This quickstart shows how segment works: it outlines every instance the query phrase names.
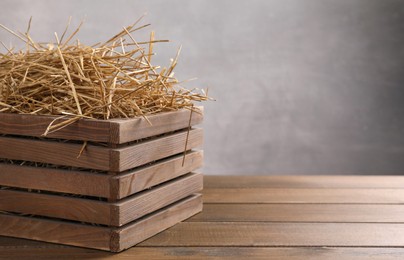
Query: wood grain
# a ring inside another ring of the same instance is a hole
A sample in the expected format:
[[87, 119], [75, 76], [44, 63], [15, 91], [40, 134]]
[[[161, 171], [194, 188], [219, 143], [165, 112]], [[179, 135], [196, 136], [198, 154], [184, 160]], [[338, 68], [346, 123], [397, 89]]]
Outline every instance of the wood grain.
[[[139, 258], [150, 259], [367, 259], [401, 259], [404, 252], [404, 207], [400, 176], [389, 177], [363, 176], [322, 176], [318, 179], [312, 176], [290, 176], [273, 178], [269, 176], [260, 178], [218, 177], [205, 176], [206, 188], [204, 192], [205, 200], [204, 211], [185, 222], [174, 226], [123, 252], [115, 255], [101, 251], [63, 246], [18, 239], [9, 239], [0, 237], [0, 258], [15, 259], [28, 258], [33, 255], [51, 259], [57, 258], [66, 259], [70, 258], [125, 259]], [[113, 237], [114, 245], [119, 241], [125, 246], [123, 232], [118, 232]], [[135, 232], [126, 230], [135, 239], [144, 234], [140, 227]], [[145, 231], [153, 230], [160, 221], [154, 223], [146, 221], [148, 226]], [[120, 246], [114, 246], [115, 250], [121, 250]]]
[[0, 158], [5, 158], [13, 160], [31, 161], [36, 162], [48, 163], [58, 165], [70, 166], [87, 168], [107, 171], [110, 167], [110, 149], [103, 147], [91, 145], [87, 145], [85, 150], [79, 158], [77, 158], [82, 147], [82, 144], [63, 143], [52, 141], [26, 139], [9, 137], [0, 137]]
[[[28, 136], [41, 137], [44, 133], [49, 125], [57, 116], [26, 115], [22, 114], [18, 114], [0, 113], [0, 133], [3, 134]], [[92, 120], [82, 119], [56, 132], [50, 134], [46, 137], [52, 138], [56, 138], [72, 140], [83, 140], [99, 142], [108, 142], [110, 138], [110, 132], [111, 124], [109, 121], [101, 120]]]
[[[100, 120], [82, 119], [60, 130], [50, 134], [46, 137], [53, 138], [75, 140], [81, 140], [119, 144], [153, 136], [181, 129], [187, 128], [189, 123], [190, 111], [186, 109], [182, 110], [157, 114], [148, 116], [151, 125], [143, 118]], [[57, 116], [44, 116], [0, 113], [0, 134], [19, 135], [41, 137], [49, 125]], [[203, 107], [197, 107], [199, 113], [194, 112], [192, 116], [191, 125], [200, 124], [203, 120]]]
[[107, 228], [97, 227], [89, 225], [71, 224], [71, 223], [33, 218], [15, 216], [0, 214], [0, 235], [5, 236], [17, 237], [44, 241], [57, 243], [61, 243], [78, 246], [87, 246], [91, 248], [96, 248], [104, 250], [109, 250], [110, 246], [110, 230]]
[[[114, 157], [118, 160], [111, 160], [112, 164], [110, 165], [111, 171], [115, 171], [120, 172], [129, 169], [157, 160], [179, 153], [184, 152], [187, 138], [187, 130], [186, 130], [152, 140], [121, 148], [115, 149], [111, 152], [115, 153]], [[199, 147], [203, 144], [203, 129], [196, 128], [189, 131], [187, 146], [187, 150]]]
[[202, 174], [196, 173], [191, 173], [186, 175], [165, 183], [152, 189], [142, 192], [137, 195], [132, 196], [112, 204], [118, 208], [118, 218], [113, 218], [110, 225], [116, 226], [120, 226], [139, 218], [145, 215], [168, 205], [197, 192], [201, 191], [203, 187], [203, 178]]
[[353, 205], [349, 204], [205, 204], [203, 212], [191, 218], [189, 222], [328, 222], [341, 223], [345, 222], [366, 223], [404, 223], [404, 205], [383, 205], [357, 204]]
[[337, 188], [333, 189], [313, 188], [309, 189], [301, 188], [275, 188], [239, 189], [210, 189], [208, 188], [203, 191], [205, 203], [330, 203], [373, 204], [400, 204], [404, 203], [404, 189], [347, 189]]
[[[64, 143], [60, 142], [7, 137], [0, 137], [0, 158], [5, 158], [13, 160], [18, 160], [48, 163], [58, 165], [70, 166], [107, 171], [118, 173], [148, 163], [183, 152], [185, 148], [185, 143], [187, 135], [187, 130], [180, 132], [133, 144], [120, 148], [110, 148], [99, 146], [89, 144], [79, 158], [77, 158], [83, 144]], [[187, 149], [192, 149], [202, 145], [203, 141], [203, 129], [191, 129], [189, 135]]]
[[53, 195], [12, 190], [0, 190], [0, 210], [4, 211], [22, 213], [71, 220], [101, 224], [109, 224], [113, 216], [110, 214], [114, 211], [111, 210], [112, 205], [105, 202], [95, 200]]
[[[129, 119], [115, 119], [111, 120], [112, 123], [117, 125], [119, 133], [120, 134], [112, 136], [110, 142], [120, 144], [152, 136], [154, 136], [186, 128], [189, 126], [190, 110], [185, 109], [177, 111], [169, 112], [148, 116], [148, 120], [152, 123], [150, 124], [142, 118]], [[192, 113], [191, 122], [191, 126], [193, 126], [202, 123], [204, 115], [204, 111], [203, 107], [194, 107], [198, 111]]]
[[22, 213], [64, 219], [115, 226], [120, 226], [175, 202], [201, 190], [203, 185], [202, 174], [191, 173], [165, 183], [154, 188], [114, 203], [95, 200], [38, 193], [10, 190], [0, 190], [0, 210], [5, 211]]
[[275, 259], [300, 260], [310, 259], [333, 260], [351, 260], [376, 259], [381, 260], [398, 259], [402, 259], [404, 252], [403, 248], [353, 248], [311, 247], [272, 248], [252, 247], [149, 247], [135, 247], [121, 254], [124, 255], [114, 256], [118, 259], [126, 259], [135, 256], [141, 259], [149, 259], [153, 260], [162, 259], [195, 260], [204, 260], [208, 259], [219, 260], [225, 259], [234, 260], [250, 260], [254, 259], [267, 260]]
[[0, 185], [5, 186], [51, 191], [102, 197], [107, 198], [110, 196], [110, 180], [112, 177], [106, 174], [97, 174], [89, 172], [81, 171], [67, 170], [48, 168], [13, 165], [0, 163]]
[[404, 176], [390, 176], [386, 175], [378, 176], [368, 176], [364, 175], [356, 176], [340, 176], [336, 175], [332, 176], [311, 175], [292, 176], [294, 175], [282, 176], [206, 176], [205, 180], [205, 186], [209, 188], [231, 189], [238, 188], [248, 189], [263, 188], [345, 188], [396, 188], [400, 189], [404, 188]]
[[138, 192], [149, 188], [187, 173], [194, 171], [203, 166], [203, 151], [192, 151], [187, 153], [185, 157], [184, 165], [182, 165], [183, 159], [183, 155], [177, 155], [150, 165], [136, 169], [127, 173], [114, 176], [110, 181], [116, 182], [117, 191], [110, 195], [111, 197], [117, 199], [121, 199]]
[[164, 211], [164, 209], [152, 215], [155, 217], [151, 220], [146, 218], [132, 224], [129, 224], [117, 231], [119, 237], [117, 237], [118, 241], [116, 243], [112, 243], [111, 250], [117, 252], [124, 250], [150, 237], [150, 234], [155, 234], [188, 218], [202, 210], [202, 196], [198, 194], [185, 199], [181, 201], [175, 206], [170, 207]]
[[117, 175], [98, 174], [85, 171], [66, 170], [5, 164], [0, 163], [0, 185], [6, 186], [57, 192], [116, 199], [121, 199], [164, 182], [193, 171], [201, 167], [203, 160], [203, 151], [191, 151], [186, 155], [184, 167], [182, 165], [183, 155], [179, 155], [138, 168], [129, 172]]
[[220, 223], [216, 222], [187, 222], [182, 223], [141, 243], [142, 246], [242, 246], [248, 246], [252, 247], [259, 246], [345, 246], [366, 247], [370, 246], [381, 247], [385, 246], [394, 247], [404, 247], [404, 224], [356, 223], [284, 223], [224, 222]]
[[122, 260], [135, 259], [160, 260], [162, 259], [193, 260], [204, 260], [208, 259], [215, 260], [252, 260], [282, 259], [295, 260], [311, 259], [332, 260], [361, 260], [365, 259], [384, 260], [401, 260], [404, 253], [404, 248], [352, 248], [330, 247], [226, 247], [143, 247], [139, 246], [131, 248], [118, 254], [89, 249], [54, 245], [49, 243], [41, 243], [42, 247], [20, 247], [16, 246], [8, 247], [0, 247], [0, 259], [15, 260], [28, 259], [32, 259], [32, 256], [40, 256], [40, 259], [110, 259]]
[[[0, 214], [0, 235], [5, 236], [17, 237], [71, 245], [106, 250], [119, 251], [129, 246], [137, 243], [160, 232], [200, 211], [202, 207], [201, 195], [193, 195], [158, 211], [136, 222], [131, 223], [121, 228], [99, 227], [88, 225], [79, 224], [29, 217], [24, 217]], [[1, 257], [4, 251], [1, 245], [0, 255]], [[41, 243], [47, 245], [43, 248], [49, 247], [49, 244]], [[60, 245], [56, 247], [64, 248]], [[10, 248], [10, 246], [5, 247]]]

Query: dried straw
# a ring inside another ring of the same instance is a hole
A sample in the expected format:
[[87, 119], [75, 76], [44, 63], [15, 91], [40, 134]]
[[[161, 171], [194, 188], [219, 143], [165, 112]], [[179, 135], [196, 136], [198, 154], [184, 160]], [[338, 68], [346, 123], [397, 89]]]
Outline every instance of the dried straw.
[[65, 37], [71, 20], [60, 38], [55, 32], [56, 42], [44, 44], [33, 41], [29, 33], [31, 25], [30, 19], [26, 33], [17, 33], [0, 24], [2, 28], [26, 43], [25, 49], [15, 52], [1, 43], [8, 51], [0, 56], [0, 112], [42, 115], [59, 115], [48, 128], [45, 134], [58, 130], [82, 118], [100, 119], [127, 118], [142, 116], [147, 119], [147, 115], [186, 108], [192, 110], [194, 101], [204, 101], [209, 99], [204, 91], [196, 89], [188, 90], [179, 86], [178, 81], [173, 75], [173, 71], [177, 63], [180, 49], [168, 68], [161, 68], [151, 64], [154, 43], [163, 42], [167, 40], [155, 40], [154, 32], [151, 32], [149, 41], [137, 42], [132, 33], [149, 25], [136, 26], [140, 19], [133, 24], [127, 27], [104, 43], [87, 46], [82, 44], [76, 39], [74, 44], [70, 44], [83, 23], [69, 36]]

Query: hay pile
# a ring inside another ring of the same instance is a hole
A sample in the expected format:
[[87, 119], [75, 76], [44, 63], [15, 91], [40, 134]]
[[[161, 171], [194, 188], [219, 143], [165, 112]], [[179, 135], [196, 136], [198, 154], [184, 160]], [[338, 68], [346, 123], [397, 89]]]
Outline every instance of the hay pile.
[[155, 40], [153, 31], [148, 41], [138, 42], [133, 38], [132, 33], [147, 26], [136, 26], [140, 19], [135, 23], [127, 27], [104, 43], [87, 46], [74, 39], [82, 24], [69, 36], [67, 36], [68, 26], [60, 38], [55, 32], [55, 43], [40, 43], [33, 41], [29, 33], [30, 21], [26, 33], [17, 33], [0, 24], [1, 27], [16, 37], [25, 42], [26, 48], [17, 52], [8, 48], [2, 43], [7, 52], [0, 54], [0, 112], [45, 115], [61, 115], [58, 119], [65, 118], [62, 122], [49, 126], [47, 132], [57, 130], [81, 118], [105, 119], [120, 118], [128, 118], [147, 115], [184, 108], [192, 109], [193, 101], [204, 101], [209, 99], [203, 90], [188, 90], [178, 86], [178, 81], [173, 75], [173, 71], [176, 66], [179, 52], [168, 68], [162, 68], [152, 65], [153, 44], [162, 41]]

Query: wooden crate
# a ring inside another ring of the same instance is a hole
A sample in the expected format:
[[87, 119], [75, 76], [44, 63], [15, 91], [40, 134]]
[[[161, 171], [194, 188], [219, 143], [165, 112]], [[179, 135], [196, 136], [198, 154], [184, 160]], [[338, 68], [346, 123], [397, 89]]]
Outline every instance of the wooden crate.
[[[204, 152], [195, 150], [203, 144], [203, 129], [187, 127], [201, 123], [203, 119], [203, 109], [198, 107], [199, 113], [186, 110], [158, 114], [148, 117], [152, 125], [142, 118], [111, 120], [81, 120], [49, 135], [45, 138], [41, 136], [55, 117], [49, 116], [38, 116], [0, 113], [0, 212], [0, 235], [21, 237], [113, 251], [120, 251], [168, 227], [201, 210], [201, 197], [192, 195], [202, 190], [203, 183], [202, 175], [193, 172], [202, 166]], [[110, 246], [93, 245], [90, 237], [86, 240], [85, 235], [87, 231], [108, 233], [101, 242]], [[136, 229], [142, 229], [142, 223], [156, 226], [139, 236], [134, 236], [130, 232], [137, 233]], [[59, 235], [39, 231], [39, 227], [48, 226], [54, 226]], [[157, 220], [166, 215], [171, 219], [160, 224]], [[78, 244], [68, 239], [74, 237], [74, 231], [80, 239]], [[18, 228], [11, 230], [14, 225], [21, 225], [25, 227], [24, 231]], [[85, 140], [87, 144], [79, 157]], [[28, 223], [35, 223], [31, 228], [27, 227]]]

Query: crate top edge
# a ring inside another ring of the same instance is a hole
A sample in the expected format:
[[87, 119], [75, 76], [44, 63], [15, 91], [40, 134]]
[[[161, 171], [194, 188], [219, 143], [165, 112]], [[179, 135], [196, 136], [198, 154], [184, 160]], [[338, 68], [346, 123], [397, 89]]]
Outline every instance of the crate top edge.
[[[153, 124], [150, 125], [143, 117], [139, 117], [124, 119], [111, 119], [107, 120], [95, 119], [81, 119], [74, 123], [62, 129], [47, 135], [46, 137], [70, 140], [89, 141], [116, 144], [120, 144], [177, 130], [188, 126], [190, 113], [189, 109], [181, 109], [176, 111], [163, 112], [147, 116], [148, 120]], [[36, 137], [44, 137], [43, 134], [51, 122], [60, 116], [46, 115], [36, 115], [9, 113], [0, 113], [0, 134], [29, 136]], [[204, 110], [202, 106], [195, 106], [199, 113], [193, 113], [191, 125], [200, 124], [203, 120], [203, 116]]]
[[[119, 124], [123, 124], [134, 121], [144, 120], [144, 117], [140, 116], [129, 118], [119, 118], [105, 119], [101, 119], [83, 118], [78, 121], [83, 122], [94, 122], [106, 124], [112, 124], [110, 123]], [[0, 120], [5, 119], [3, 118], [9, 117], [6, 119], [13, 117], [17, 119], [28, 118], [35, 118], [49, 120], [53, 120], [64, 115], [43, 115], [15, 113], [0, 112]], [[162, 112], [145, 116], [148, 118], [158, 117], [162, 117], [168, 114], [175, 114], [186, 111], [190, 110], [184, 108], [182, 109]], [[204, 106], [194, 106], [194, 109], [198, 110], [202, 115], [204, 112]]]

